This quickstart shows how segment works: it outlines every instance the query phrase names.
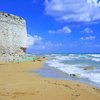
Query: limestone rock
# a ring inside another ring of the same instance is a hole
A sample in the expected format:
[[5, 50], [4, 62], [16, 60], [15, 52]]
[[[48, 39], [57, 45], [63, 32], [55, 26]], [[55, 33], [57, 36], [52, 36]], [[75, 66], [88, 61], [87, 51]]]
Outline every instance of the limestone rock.
[[0, 13], [0, 59], [1, 63], [3, 61], [13, 61], [20, 57], [24, 57], [25, 55], [25, 50], [27, 47], [27, 39], [28, 41], [27, 36], [26, 23], [24, 19], [20, 17], [14, 15], [1, 12]]

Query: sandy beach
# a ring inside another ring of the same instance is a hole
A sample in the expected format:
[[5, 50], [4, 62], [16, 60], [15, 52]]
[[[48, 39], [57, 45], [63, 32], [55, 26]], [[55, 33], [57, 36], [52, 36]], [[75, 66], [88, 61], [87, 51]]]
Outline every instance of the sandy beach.
[[71, 81], [59, 80], [55, 79], [43, 78], [40, 76], [39, 76], [31, 71], [39, 68], [43, 66], [44, 59], [39, 59], [41, 60], [33, 61], [27, 61], [19, 63], [8, 63], [10, 64], [4, 63], [0, 63], [0, 100], [100, 100], [100, 89], [98, 89], [94, 87], [84, 84], [76, 82]]

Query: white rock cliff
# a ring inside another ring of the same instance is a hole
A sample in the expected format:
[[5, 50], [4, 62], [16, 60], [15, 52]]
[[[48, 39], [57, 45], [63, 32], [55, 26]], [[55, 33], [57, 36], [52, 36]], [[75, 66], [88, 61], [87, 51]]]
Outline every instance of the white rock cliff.
[[27, 36], [26, 23], [24, 19], [20, 17], [14, 15], [1, 12], [0, 13], [0, 59], [1, 63], [3, 61], [14, 61], [20, 57], [24, 57], [25, 55], [25, 50], [27, 47], [27, 39], [28, 41]]

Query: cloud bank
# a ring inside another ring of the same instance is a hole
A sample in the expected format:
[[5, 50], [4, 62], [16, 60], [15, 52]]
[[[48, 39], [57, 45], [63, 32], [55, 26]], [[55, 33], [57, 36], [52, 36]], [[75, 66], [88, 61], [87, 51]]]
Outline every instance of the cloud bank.
[[61, 47], [62, 45], [62, 43], [52, 43], [52, 41], [50, 41], [44, 42], [42, 37], [37, 35], [32, 36], [28, 34], [28, 39], [27, 37], [28, 41], [28, 44], [27, 42], [28, 48], [29, 49], [36, 49], [34, 50], [38, 49], [36, 50], [41, 49], [48, 49], [52, 48]]
[[53, 16], [57, 19], [55, 20], [60, 20], [68, 22], [93, 22], [100, 21], [100, 12], [99, 14], [100, 8], [100, 3], [97, 3], [97, 0], [45, 0], [45, 8], [46, 14]]

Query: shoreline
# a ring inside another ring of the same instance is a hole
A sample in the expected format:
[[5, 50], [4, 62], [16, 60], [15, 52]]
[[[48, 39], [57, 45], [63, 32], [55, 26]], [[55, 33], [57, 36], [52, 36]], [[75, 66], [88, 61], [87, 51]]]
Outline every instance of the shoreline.
[[2, 64], [2, 66], [0, 63], [0, 96], [0, 100], [34, 100], [32, 99], [37, 100], [86, 100], [84, 99], [93, 100], [100, 100], [100, 89], [98, 89], [89, 85], [77, 82], [71, 81], [59, 80], [55, 79], [43, 78], [36, 74], [37, 73], [32, 73], [32, 70], [35, 70], [42, 67], [43, 63], [45, 59], [41, 59], [41, 61], [37, 61], [37, 59], [35, 62], [31, 61], [27, 61], [19, 63]]
[[[43, 78], [55, 79], [60, 80], [72, 81], [81, 83], [89, 85], [97, 88], [100, 89], [100, 85], [92, 82], [90, 80], [79, 78], [76, 76], [69, 76], [69, 74], [65, 73], [60, 70], [57, 70], [59, 69], [52, 67], [47, 66], [49, 65], [44, 64], [44, 66], [38, 69], [32, 71], [32, 72], [37, 74], [38, 75]], [[51, 75], [51, 73], [52, 73], [52, 74]]]

